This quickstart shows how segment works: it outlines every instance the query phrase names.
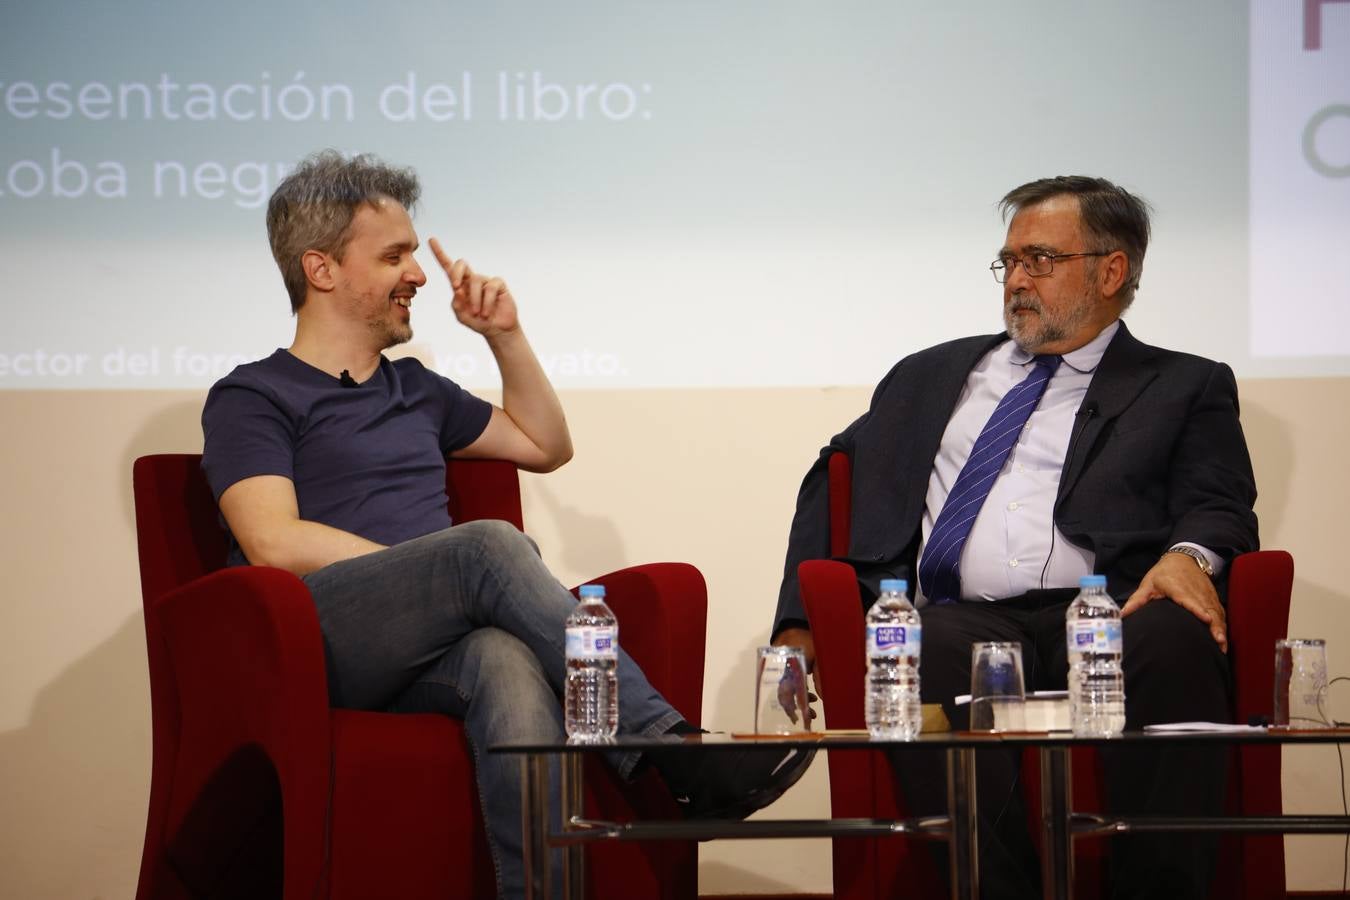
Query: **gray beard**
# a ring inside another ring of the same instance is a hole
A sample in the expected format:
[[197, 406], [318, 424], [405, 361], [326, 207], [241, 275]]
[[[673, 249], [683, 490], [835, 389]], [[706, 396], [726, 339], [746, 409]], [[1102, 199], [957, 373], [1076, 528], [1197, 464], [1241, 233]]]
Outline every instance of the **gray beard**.
[[[1038, 296], [1023, 293], [1015, 295], [1011, 303], [1004, 307], [1003, 316], [1005, 327], [1011, 337], [1023, 350], [1034, 354], [1046, 345], [1063, 340], [1071, 333], [1079, 329], [1090, 318], [1092, 301], [1084, 294], [1071, 308], [1054, 315], [1046, 315], [1042, 301]], [[1035, 324], [1026, 323], [1014, 316], [1014, 312], [1020, 309], [1031, 309], [1039, 314]]]

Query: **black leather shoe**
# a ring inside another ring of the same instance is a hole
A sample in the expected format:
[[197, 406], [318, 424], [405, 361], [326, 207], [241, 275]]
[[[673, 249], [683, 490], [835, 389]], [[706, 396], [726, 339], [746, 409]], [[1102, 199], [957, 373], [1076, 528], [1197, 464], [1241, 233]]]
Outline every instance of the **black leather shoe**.
[[692, 819], [742, 819], [776, 800], [800, 779], [814, 757], [814, 748], [758, 746], [722, 751], [710, 750], [663, 754], [659, 750], [652, 753], [652, 763], [660, 770], [685, 817]]

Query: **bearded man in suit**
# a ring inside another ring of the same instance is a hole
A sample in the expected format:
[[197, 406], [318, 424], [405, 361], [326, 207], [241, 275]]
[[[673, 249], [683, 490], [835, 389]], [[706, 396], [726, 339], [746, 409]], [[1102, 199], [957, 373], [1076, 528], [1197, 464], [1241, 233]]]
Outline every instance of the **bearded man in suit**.
[[[964, 722], [951, 700], [970, 689], [970, 643], [996, 640], [1021, 642], [1029, 690], [1066, 687], [1065, 614], [1081, 575], [1103, 573], [1123, 613], [1127, 729], [1174, 721], [1225, 721], [1230, 711], [1223, 593], [1227, 565], [1235, 555], [1258, 548], [1254, 476], [1239, 419], [1235, 379], [1226, 364], [1143, 344], [1120, 321], [1139, 284], [1150, 229], [1147, 203], [1103, 178], [1064, 176], [1033, 181], [1009, 192], [1000, 203], [1009, 230], [991, 270], [1003, 287], [1004, 333], [956, 340], [907, 356], [881, 380], [867, 412], [829, 442], [800, 489], [773, 632], [774, 643], [813, 647], [796, 580], [800, 561], [829, 557], [827, 460], [835, 452], [849, 453], [854, 471], [849, 557], [869, 602], [883, 577], [909, 577], [923, 623], [922, 700], [943, 703], [957, 728]], [[1111, 809], [1216, 815], [1222, 808], [1224, 752], [1171, 750], [1165, 764], [1157, 752], [1119, 748], [1106, 755]], [[1039, 897], [1039, 875], [1016, 788], [1017, 758], [985, 751], [979, 762], [981, 880], [983, 897]], [[1203, 897], [1212, 867], [1213, 840], [1174, 837], [1118, 839], [1111, 866], [1116, 897]], [[942, 759], [909, 753], [895, 757], [912, 811], [922, 814], [943, 809]], [[1011, 421], [1007, 457], [972, 485], [985, 443], [980, 433]]]

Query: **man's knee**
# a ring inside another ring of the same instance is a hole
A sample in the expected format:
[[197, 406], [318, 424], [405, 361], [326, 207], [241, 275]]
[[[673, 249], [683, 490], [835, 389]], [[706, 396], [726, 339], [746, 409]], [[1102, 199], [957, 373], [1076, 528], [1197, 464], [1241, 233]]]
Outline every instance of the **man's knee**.
[[1195, 719], [1220, 721], [1228, 717], [1230, 672], [1227, 659], [1210, 633], [1208, 625], [1196, 618], [1189, 610], [1163, 598], [1147, 604], [1124, 620], [1123, 631], [1128, 727], [1135, 728], [1151, 723]]
[[474, 672], [472, 687], [477, 695], [496, 690], [515, 690], [518, 686], [515, 682], [520, 681], [531, 684], [537, 681], [545, 681], [541, 664], [527, 646], [520, 639], [499, 628], [479, 628], [470, 632], [460, 640], [456, 649], [462, 656], [462, 669]]
[[462, 671], [473, 675], [463, 686], [471, 690], [471, 715], [481, 716], [489, 725], [496, 740], [523, 740], [555, 737], [561, 722], [558, 697], [549, 684], [539, 660], [522, 641], [504, 631], [493, 628], [480, 628], [465, 636], [457, 649], [463, 654]]
[[453, 530], [459, 533], [458, 537], [470, 537], [481, 547], [486, 555], [503, 558], [509, 558], [523, 554], [539, 556], [538, 548], [534, 541], [510, 523], [502, 520], [487, 519], [473, 521], [456, 526]]
[[1223, 663], [1224, 655], [1210, 632], [1209, 626], [1183, 607], [1169, 600], [1159, 599], [1145, 605], [1123, 620], [1123, 642], [1127, 664], [1132, 657], [1166, 668], [1192, 665], [1199, 656], [1208, 663]]

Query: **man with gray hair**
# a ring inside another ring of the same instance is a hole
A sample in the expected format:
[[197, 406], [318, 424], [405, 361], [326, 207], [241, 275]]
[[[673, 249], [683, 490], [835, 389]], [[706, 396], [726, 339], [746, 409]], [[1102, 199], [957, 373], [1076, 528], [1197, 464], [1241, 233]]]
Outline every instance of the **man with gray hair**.
[[[775, 643], [813, 646], [796, 579], [801, 561], [829, 557], [828, 457], [843, 451], [853, 463], [849, 556], [867, 602], [876, 597], [880, 578], [908, 577], [922, 617], [921, 692], [924, 702], [941, 703], [959, 728], [967, 711], [952, 702], [971, 687], [971, 643], [1010, 640], [1022, 644], [1029, 690], [1066, 687], [1065, 612], [1082, 575], [1104, 574], [1111, 594], [1122, 604], [1127, 729], [1180, 720], [1224, 721], [1230, 713], [1223, 586], [1228, 561], [1258, 547], [1254, 478], [1241, 426], [1234, 374], [1222, 363], [1142, 344], [1119, 321], [1139, 284], [1150, 228], [1147, 204], [1105, 179], [1075, 176], [1036, 180], [1010, 191], [1000, 203], [1009, 227], [990, 269], [1002, 289], [1003, 333], [953, 341], [907, 356], [880, 382], [867, 412], [830, 441], [801, 484], [772, 635]], [[983, 897], [1040, 897], [1039, 874], [1016, 787], [1017, 757], [985, 751], [977, 763]], [[1220, 811], [1225, 776], [1223, 752], [1172, 750], [1165, 765], [1157, 752], [1118, 750], [1107, 755], [1112, 809], [1146, 811]], [[1203, 897], [1213, 841], [1169, 837], [1123, 839], [1112, 859], [1116, 897]], [[930, 754], [904, 753], [895, 762], [913, 813], [941, 810], [942, 761]]]
[[[231, 563], [276, 566], [300, 575], [312, 593], [324, 640], [332, 705], [360, 709], [446, 713], [463, 719], [474, 753], [484, 819], [502, 898], [523, 896], [520, 771], [517, 760], [485, 751], [496, 742], [556, 742], [564, 736], [558, 698], [564, 681], [564, 624], [576, 601], [546, 569], [531, 541], [505, 522], [474, 522], [451, 527], [444, 488], [446, 456], [501, 458], [533, 472], [549, 472], [570, 460], [573, 445], [559, 400], [521, 329], [515, 298], [503, 279], [477, 274], [464, 259], [452, 259], [433, 237], [430, 247], [453, 288], [452, 310], [460, 324], [484, 337], [501, 371], [503, 403], [494, 407], [412, 359], [389, 360], [382, 351], [411, 339], [412, 302], [427, 278], [414, 256], [419, 244], [410, 215], [420, 193], [415, 173], [363, 156], [346, 158], [331, 150], [308, 158], [278, 186], [267, 208], [268, 235], [297, 319], [294, 342], [263, 360], [240, 366], [210, 389], [203, 413], [203, 467], [231, 536]], [[742, 816], [773, 801], [799, 777], [808, 760], [802, 753], [647, 754], [689, 816]], [[655, 690], [622, 650], [618, 665], [620, 732], [653, 736], [696, 731]], [[631, 775], [641, 760], [629, 753], [617, 764], [621, 776]]]

